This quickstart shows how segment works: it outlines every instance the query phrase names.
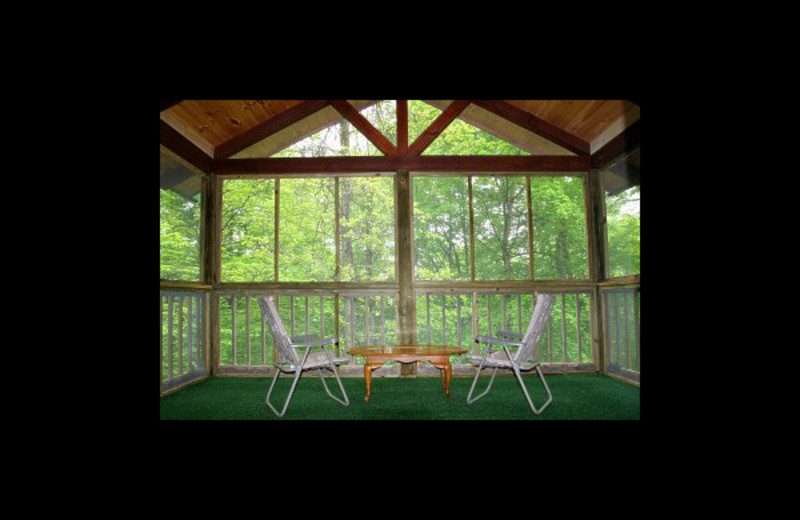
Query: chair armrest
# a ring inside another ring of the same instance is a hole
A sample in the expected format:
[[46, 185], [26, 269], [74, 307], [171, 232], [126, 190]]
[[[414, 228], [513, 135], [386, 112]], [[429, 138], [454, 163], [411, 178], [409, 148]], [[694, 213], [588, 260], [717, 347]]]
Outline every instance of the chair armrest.
[[314, 334], [310, 335], [293, 336], [290, 338], [292, 342], [298, 343], [302, 343], [321, 338], [319, 337], [321, 336]]
[[496, 332], [496, 336], [506, 339], [520, 339], [520, 340], [524, 338], [524, 335], [505, 331], [501, 330], [500, 330]]
[[496, 338], [485, 336], [478, 336], [475, 338], [475, 342], [485, 343], [491, 345], [495, 345], [511, 347], [521, 347], [523, 343], [516, 342], [512, 342], [503, 340]]

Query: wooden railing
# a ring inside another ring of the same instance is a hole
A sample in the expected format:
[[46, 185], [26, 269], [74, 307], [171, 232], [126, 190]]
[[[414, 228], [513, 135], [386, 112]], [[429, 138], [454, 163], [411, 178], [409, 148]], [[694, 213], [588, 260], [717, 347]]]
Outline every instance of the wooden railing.
[[607, 372], [628, 379], [638, 382], [640, 371], [640, 349], [639, 326], [640, 286], [602, 289], [603, 307]]
[[162, 290], [160, 291], [161, 307], [161, 391], [164, 392], [193, 381], [207, 377], [209, 373], [208, 367], [207, 306], [207, 293], [189, 290]]
[[[522, 334], [526, 331], [533, 309], [535, 293], [516, 290], [498, 291], [417, 290], [416, 314], [417, 318], [417, 344], [454, 344], [464, 346], [473, 354], [482, 354], [485, 346], [473, 342], [477, 335], [493, 336], [500, 330]], [[549, 371], [596, 371], [591, 313], [591, 299], [589, 290], [554, 292], [556, 298], [554, 309], [539, 344], [538, 357]], [[466, 358], [453, 359], [454, 364], [466, 364]]]
[[[268, 291], [276, 297], [278, 310], [287, 333], [291, 336], [315, 334], [325, 337], [338, 337], [337, 355], [342, 357], [350, 346], [373, 344], [395, 344], [396, 328], [396, 290], [333, 291], [329, 290], [290, 290], [280, 289]], [[277, 360], [278, 352], [273, 347], [273, 338], [261, 315], [260, 308], [256, 299], [267, 291], [246, 291], [224, 290], [218, 292], [220, 324], [219, 331], [218, 373], [222, 375], [271, 373], [273, 361]], [[364, 363], [360, 358], [353, 358], [348, 365], [354, 366]], [[345, 374], [349, 371], [347, 367], [343, 367]]]

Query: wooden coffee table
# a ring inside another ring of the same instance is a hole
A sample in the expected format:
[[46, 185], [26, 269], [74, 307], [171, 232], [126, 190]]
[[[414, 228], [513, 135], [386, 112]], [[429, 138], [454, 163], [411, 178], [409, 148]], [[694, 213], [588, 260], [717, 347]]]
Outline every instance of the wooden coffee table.
[[449, 358], [454, 355], [466, 354], [467, 349], [456, 346], [426, 346], [360, 346], [347, 349], [348, 354], [352, 356], [360, 356], [365, 358], [364, 373], [366, 388], [365, 401], [369, 402], [371, 390], [371, 371], [390, 361], [394, 361], [405, 364], [420, 361], [428, 361], [441, 370], [441, 380], [443, 388], [448, 399], [452, 398], [449, 392], [452, 369]]

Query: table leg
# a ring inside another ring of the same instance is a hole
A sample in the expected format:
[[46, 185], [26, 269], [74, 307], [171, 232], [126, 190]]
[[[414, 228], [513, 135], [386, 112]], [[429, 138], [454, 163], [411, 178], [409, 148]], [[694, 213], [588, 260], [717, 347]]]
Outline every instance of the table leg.
[[365, 363], [364, 368], [364, 374], [366, 389], [365, 402], [368, 402], [370, 398], [371, 386], [371, 376], [372, 366]]
[[445, 376], [445, 392], [448, 399], [452, 399], [450, 392], [450, 385], [452, 374], [452, 367], [449, 361], [445, 364], [444, 370]]

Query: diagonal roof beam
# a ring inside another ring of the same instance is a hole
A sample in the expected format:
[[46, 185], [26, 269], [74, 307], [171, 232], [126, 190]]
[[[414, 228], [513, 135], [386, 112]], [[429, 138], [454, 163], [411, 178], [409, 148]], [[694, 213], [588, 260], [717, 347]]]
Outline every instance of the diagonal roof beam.
[[349, 103], [345, 100], [329, 100], [330, 105], [346, 119], [383, 153], [385, 156], [392, 156], [397, 154], [397, 148], [376, 128]]
[[226, 159], [291, 125], [328, 106], [329, 102], [325, 100], [307, 100], [268, 119], [216, 146], [214, 150], [214, 160]]
[[408, 149], [408, 154], [412, 156], [421, 155], [424, 151], [447, 127], [451, 122], [463, 112], [472, 101], [470, 100], [454, 100], [433, 122], [426, 130], [422, 132], [414, 142]]
[[194, 166], [203, 172], [208, 173], [212, 171], [213, 159], [173, 128], [161, 119], [160, 138], [160, 144], [162, 145], [181, 158]]
[[474, 104], [495, 114], [550, 141], [579, 155], [590, 155], [590, 143], [587, 142], [552, 124], [505, 101], [499, 100], [474, 100]]

